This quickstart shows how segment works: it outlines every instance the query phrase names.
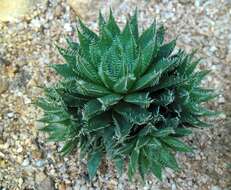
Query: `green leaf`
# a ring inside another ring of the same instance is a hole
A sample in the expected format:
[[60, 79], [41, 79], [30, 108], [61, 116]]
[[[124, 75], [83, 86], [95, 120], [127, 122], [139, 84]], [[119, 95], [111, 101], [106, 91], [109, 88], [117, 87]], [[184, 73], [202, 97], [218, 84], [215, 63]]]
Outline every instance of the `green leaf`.
[[176, 58], [164, 58], [160, 59], [157, 63], [155, 63], [150, 66], [150, 70], [153, 70], [157, 72], [162, 71], [160, 72], [164, 73], [168, 72], [174, 69], [174, 67], [176, 67], [179, 63], [182, 60], [178, 58], [178, 57]]
[[128, 168], [128, 174], [130, 181], [132, 177], [136, 171], [136, 170], [138, 166], [139, 154], [139, 150], [135, 149], [134, 149], [131, 154]]
[[130, 155], [131, 153], [134, 149], [136, 145], [136, 139], [133, 139], [127, 143], [124, 143], [123, 146], [119, 147], [117, 150], [118, 155]]
[[102, 106], [103, 111], [104, 110], [109, 109], [107, 108], [118, 103], [122, 98], [122, 96], [117, 94], [110, 94], [99, 98], [96, 99], [101, 103]]
[[112, 33], [113, 36], [120, 34], [120, 30], [115, 20], [111, 9], [110, 8], [110, 12], [109, 19], [107, 25], [108, 30]]
[[60, 123], [70, 119], [68, 114], [65, 112], [59, 112], [61, 113], [49, 114], [44, 116], [40, 119], [38, 121], [45, 123]]
[[132, 90], [133, 92], [139, 90], [152, 86], [153, 86], [159, 83], [160, 75], [161, 77], [161, 72], [157, 72], [153, 71], [155, 72], [150, 72], [144, 75], [136, 82], [132, 88]]
[[118, 80], [118, 82], [113, 86], [113, 90], [118, 93], [126, 93], [132, 86], [132, 85], [136, 79], [134, 75], [130, 74], [126, 76], [125, 76]]
[[147, 156], [144, 150], [145, 149], [142, 149], [139, 157], [139, 172], [143, 180], [146, 173], [147, 173], [150, 167], [150, 164], [148, 158], [145, 156]]
[[151, 139], [150, 137], [139, 137], [139, 139], [138, 139], [136, 147], [139, 148], [141, 148], [146, 145], [150, 143]]
[[129, 24], [130, 22], [130, 25], [131, 31], [133, 35], [135, 40], [137, 41], [139, 37], [138, 26], [137, 13], [137, 9], [136, 9], [134, 14], [131, 18]]
[[104, 85], [105, 86], [110, 89], [112, 87], [113, 83], [112, 79], [109, 77], [109, 73], [106, 72], [105, 65], [105, 60], [103, 59], [100, 64], [98, 68], [98, 74], [100, 78]]
[[158, 57], [162, 58], [163, 57], [168, 57], [173, 51], [176, 45], [176, 39], [172, 40], [172, 41], [168, 43], [163, 45], [164, 46], [161, 46], [159, 51], [158, 53]]
[[192, 78], [194, 88], [195, 87], [197, 87], [201, 82], [204, 78], [206, 76], [207, 76], [210, 71], [211, 70], [202, 70], [204, 71], [200, 71], [195, 73], [194, 74]]
[[101, 11], [100, 10], [98, 19], [99, 31], [100, 35], [102, 36], [103, 31], [102, 33], [102, 31], [104, 27], [106, 24], [106, 23], [102, 15]]
[[122, 158], [118, 158], [114, 160], [116, 168], [120, 176], [121, 175], [123, 174], [124, 163], [124, 160]]
[[172, 127], [166, 127], [168, 128], [159, 129], [158, 131], [154, 132], [153, 136], [154, 135], [156, 137], [162, 137], [160, 138], [168, 136], [175, 133], [175, 132]]
[[104, 108], [103, 110], [102, 105], [98, 100], [95, 99], [93, 99], [89, 101], [84, 105], [83, 115], [83, 119], [86, 120], [88, 120], [104, 112]]
[[108, 114], [104, 113], [106, 114], [103, 114], [96, 116], [88, 121], [84, 127], [83, 130], [89, 133], [91, 132], [98, 131], [100, 130], [111, 126], [111, 118]]
[[173, 102], [175, 98], [174, 94], [171, 90], [167, 90], [162, 93], [158, 95], [153, 98], [153, 104], [164, 106], [166, 106]]
[[96, 174], [96, 172], [100, 164], [102, 157], [102, 153], [100, 151], [96, 151], [90, 155], [90, 159], [89, 159], [87, 164], [88, 172], [90, 179], [92, 180], [93, 178]]
[[150, 168], [152, 172], [158, 179], [162, 181], [162, 168], [161, 163], [160, 163], [156, 160], [152, 159], [151, 163], [150, 164], [151, 167]]
[[199, 59], [195, 61], [188, 65], [185, 71], [185, 74], [188, 75], [192, 74], [196, 68], [198, 64], [199, 64], [201, 59]]
[[202, 122], [202, 121], [198, 119], [198, 117], [190, 113], [186, 112], [182, 112], [181, 115], [181, 122], [184, 123], [189, 124], [196, 127], [196, 126], [199, 127], [209, 127], [213, 125], [206, 124], [208, 123]]
[[59, 123], [51, 123], [49, 124], [45, 127], [39, 130], [46, 132], [50, 133], [49, 134], [48, 142], [49, 141], [53, 141], [58, 142], [65, 141], [68, 133], [68, 129], [66, 125]]
[[165, 30], [163, 25], [161, 26], [157, 29], [156, 40], [158, 46], [159, 48], [160, 44], [161, 46], [164, 41]]
[[69, 64], [52, 64], [51, 67], [54, 68], [54, 69], [57, 73], [65, 78], [70, 78], [78, 76], [76, 74], [72, 69]]
[[175, 133], [174, 136], [179, 137], [187, 136], [188, 135], [192, 134], [192, 131], [190, 129], [182, 128], [176, 128], [174, 129]]
[[63, 100], [68, 107], [82, 107], [88, 100], [89, 102], [89, 98], [85, 96], [83, 96], [79, 94], [73, 94], [65, 93], [62, 95]]
[[214, 93], [214, 90], [210, 89], [204, 89], [200, 88], [196, 87], [198, 88], [193, 88], [193, 89], [190, 94], [191, 98], [195, 101], [199, 103], [204, 102], [205, 102], [214, 98], [218, 96], [218, 95]]
[[130, 121], [135, 124], [137, 124], [141, 125], [146, 123], [151, 117], [151, 113], [150, 113], [145, 109], [138, 106], [137, 106], [130, 104], [119, 104], [114, 107], [114, 109], [115, 111], [123, 116]]
[[105, 88], [102, 86], [89, 82], [81, 80], [76, 80], [75, 79], [74, 84], [72, 91], [75, 92], [76, 92], [80, 94], [86, 96], [95, 97], [99, 97], [110, 94], [110, 91], [109, 91]]
[[97, 71], [96, 68], [83, 57], [78, 55], [77, 57], [77, 61], [76, 68], [79, 74], [85, 78], [89, 79], [91, 82], [101, 84], [101, 81]]
[[152, 41], [155, 41], [156, 35], [156, 22], [154, 21], [150, 27], [143, 32], [139, 39], [139, 42], [140, 46], [142, 49], [147, 46], [148, 43]]
[[184, 109], [185, 109], [193, 114], [197, 116], [214, 116], [219, 114], [219, 112], [213, 111], [206, 108], [202, 107], [198, 105], [194, 102], [191, 102], [189, 103], [185, 105], [184, 104]]
[[39, 129], [41, 131], [48, 132], [63, 131], [65, 130], [66, 126], [64, 124], [58, 123], [52, 123], [48, 124], [48, 125], [44, 127]]
[[142, 61], [141, 70], [141, 74], [144, 74], [148, 69], [151, 64], [153, 59], [157, 54], [156, 42], [153, 40], [154, 41], [150, 41], [145, 48], [141, 50], [141, 63]]
[[151, 142], [148, 144], [148, 146], [154, 149], [157, 149], [161, 147], [161, 142], [157, 139], [156, 138], [152, 138]]
[[72, 49], [73, 51], [77, 51], [81, 48], [80, 47], [79, 43], [72, 41], [70, 37], [68, 37], [67, 36], [66, 41], [70, 49]]
[[44, 111], [52, 113], [61, 112], [65, 110], [60, 106], [58, 106], [54, 103], [56, 102], [50, 101], [49, 101], [46, 99], [41, 97], [37, 99], [35, 103], [38, 107], [42, 108]]
[[180, 122], [179, 118], [177, 117], [172, 117], [174, 118], [169, 118], [165, 120], [165, 126], [168, 128], [175, 128], [173, 129], [177, 128]]
[[192, 152], [192, 148], [186, 145], [182, 142], [173, 137], [164, 137], [166, 138], [162, 138], [161, 140], [171, 147], [175, 149], [177, 151], [188, 152]]
[[188, 80], [185, 76], [177, 76], [171, 75], [167, 77], [163, 77], [156, 86], [152, 87], [151, 92], [155, 92], [156, 91], [164, 88], [168, 88], [172, 86], [177, 86]]
[[77, 146], [77, 140], [76, 139], [74, 140], [70, 139], [72, 140], [70, 140], [66, 142], [65, 143], [65, 144], [62, 148], [60, 152], [62, 156], [64, 156], [70, 154]]
[[114, 129], [112, 124], [110, 127], [106, 128], [101, 131], [102, 132], [101, 135], [103, 139], [103, 143], [105, 147], [106, 151], [108, 157], [112, 159], [115, 158], [116, 154], [115, 153], [114, 145], [115, 147], [115, 142], [114, 138], [115, 134]]
[[83, 52], [86, 56], [89, 50], [89, 46], [91, 43], [91, 42], [88, 38], [87, 36], [86, 36], [77, 29], [78, 38], [80, 43], [81, 51], [82, 54]]
[[163, 148], [162, 147], [159, 151], [159, 162], [164, 165], [176, 171], [180, 170], [179, 169], [179, 166], [178, 165], [175, 158], [170, 152]]
[[137, 105], [138, 105], [144, 108], [148, 108], [152, 101], [150, 97], [149, 99], [149, 93], [147, 92], [136, 92], [138, 93], [133, 93], [125, 96], [124, 99], [125, 102], [131, 103]]
[[90, 41], [92, 42], [96, 42], [99, 38], [98, 38], [97, 34], [94, 33], [94, 32], [84, 25], [84, 24], [81, 20], [80, 18], [79, 21], [80, 27], [82, 31], [82, 35], [86, 36], [84, 37], [86, 38]]
[[114, 123], [116, 128], [115, 129], [116, 136], [117, 136], [119, 140], [124, 140], [129, 134], [132, 127], [132, 124], [126, 120], [127, 119], [122, 116], [116, 113], [113, 113], [113, 117], [112, 115], [113, 121]]

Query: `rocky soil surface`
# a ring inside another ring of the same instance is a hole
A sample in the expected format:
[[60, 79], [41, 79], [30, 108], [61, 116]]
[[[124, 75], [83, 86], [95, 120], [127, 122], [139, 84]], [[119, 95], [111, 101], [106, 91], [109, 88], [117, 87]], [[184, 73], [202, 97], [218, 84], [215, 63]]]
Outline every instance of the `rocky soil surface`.
[[[122, 1], [116, 0], [104, 0], [98, 1], [94, 0], [49, 0], [30, 8], [29, 14], [16, 20], [4, 15], [4, 22], [0, 22], [0, 190], [26, 189], [45, 190], [92, 190], [96, 189], [121, 190], [169, 190], [231, 190], [231, 184], [231, 62], [231, 0], [225, 0], [126, 0]], [[43, 125], [36, 121], [42, 112], [33, 105], [33, 101], [42, 93], [41, 86], [48, 85], [56, 81], [58, 77], [49, 69], [48, 64], [64, 62], [54, 47], [55, 42], [64, 44], [66, 34], [75, 38], [76, 16], [80, 16], [91, 28], [97, 31], [97, 24], [96, 20], [99, 8], [107, 16], [110, 5], [115, 12], [115, 16], [122, 27], [127, 19], [138, 6], [141, 30], [152, 22], [155, 17], [159, 23], [164, 23], [168, 30], [168, 39], [180, 34], [177, 46], [189, 51], [195, 48], [199, 49], [198, 57], [203, 57], [202, 67], [211, 69], [211, 73], [205, 82], [205, 86], [215, 88], [221, 95], [207, 106], [224, 112], [220, 117], [212, 120], [216, 128], [197, 131], [190, 137], [185, 139], [189, 144], [193, 144], [196, 150], [193, 154], [181, 154], [177, 155], [182, 171], [174, 174], [171, 170], [166, 170], [163, 182], [159, 182], [151, 175], [146, 183], [142, 183], [138, 176], [132, 183], [128, 182], [127, 175], [118, 176], [110, 162], [105, 164], [105, 168], [101, 168], [93, 182], [89, 181], [86, 171], [86, 161], [78, 159], [78, 153], [63, 158], [58, 153], [62, 145], [53, 143], [46, 143], [46, 135], [36, 130]], [[3, 9], [0, 5], [0, 17]], [[16, 7], [21, 8], [19, 3]]]

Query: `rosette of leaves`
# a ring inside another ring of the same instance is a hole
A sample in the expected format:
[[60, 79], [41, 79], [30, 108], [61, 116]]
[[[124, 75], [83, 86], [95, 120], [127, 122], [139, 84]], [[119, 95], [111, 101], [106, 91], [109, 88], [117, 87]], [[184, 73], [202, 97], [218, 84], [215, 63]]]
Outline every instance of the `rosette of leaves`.
[[81, 156], [88, 159], [87, 167], [90, 178], [94, 177], [102, 159], [106, 157], [114, 162], [118, 171], [123, 173], [124, 163], [128, 163], [128, 175], [130, 179], [138, 171], [143, 178], [147, 173], [152, 173], [161, 180], [163, 170], [167, 167], [177, 171], [179, 167], [174, 156], [175, 152], [189, 152], [193, 149], [179, 139], [192, 133], [190, 128], [206, 127], [210, 125], [201, 120], [201, 117], [213, 115], [213, 111], [207, 109], [201, 104], [215, 97], [213, 90], [202, 88], [201, 83], [202, 79], [208, 74], [207, 70], [197, 70], [196, 68], [200, 61], [194, 58], [195, 51], [187, 54], [183, 49], [174, 50], [176, 45], [176, 38], [169, 42], [164, 43], [165, 30], [163, 26], [158, 27], [155, 22], [140, 34], [137, 19], [137, 11], [127, 22], [123, 30], [119, 29], [111, 11], [107, 22], [100, 13], [99, 18], [99, 33], [97, 34], [92, 31], [80, 21], [77, 31], [79, 43], [67, 38], [67, 48], [57, 48], [65, 60], [65, 64], [55, 64], [51, 66], [62, 77], [54, 86], [45, 88], [45, 96], [37, 99], [37, 105], [44, 110], [44, 116], [39, 120], [47, 125], [40, 130], [50, 133], [49, 140], [56, 141], [61, 141], [65, 143], [61, 151], [64, 155], [80, 148]]

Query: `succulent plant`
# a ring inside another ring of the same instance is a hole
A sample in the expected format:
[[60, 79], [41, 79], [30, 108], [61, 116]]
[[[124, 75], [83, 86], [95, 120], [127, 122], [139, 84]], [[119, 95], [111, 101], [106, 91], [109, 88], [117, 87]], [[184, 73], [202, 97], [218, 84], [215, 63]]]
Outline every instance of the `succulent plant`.
[[50, 133], [49, 139], [55, 141], [61, 141], [65, 143], [61, 151], [65, 155], [80, 148], [80, 156], [88, 159], [87, 168], [91, 180], [95, 175], [102, 159], [106, 157], [114, 162], [116, 169], [121, 173], [125, 167], [124, 163], [128, 163], [128, 175], [130, 179], [138, 171], [143, 179], [147, 173], [152, 173], [161, 180], [163, 170], [167, 167], [177, 171], [179, 167], [174, 156], [175, 152], [189, 152], [193, 149], [179, 139], [192, 133], [190, 128], [206, 127], [210, 125], [203, 121], [200, 117], [213, 115], [215, 113], [205, 108], [202, 103], [215, 98], [214, 90], [202, 88], [201, 83], [202, 79], [208, 74], [207, 70], [196, 70], [200, 60], [194, 58], [195, 51], [188, 53], [181, 49], [175, 50], [176, 39], [164, 44], [165, 29], [162, 25], [158, 27], [155, 22], [140, 34], [137, 19], [137, 11], [127, 22], [123, 30], [119, 28], [111, 12], [106, 22], [100, 12], [99, 19], [99, 34], [93, 33], [80, 19], [77, 31], [79, 43], [67, 38], [67, 49], [57, 46], [60, 53], [65, 59], [66, 64], [55, 64], [51, 66], [62, 78], [53, 86], [44, 88], [45, 96], [37, 99], [37, 105], [44, 110], [44, 116], [39, 120], [46, 125], [41, 130]]

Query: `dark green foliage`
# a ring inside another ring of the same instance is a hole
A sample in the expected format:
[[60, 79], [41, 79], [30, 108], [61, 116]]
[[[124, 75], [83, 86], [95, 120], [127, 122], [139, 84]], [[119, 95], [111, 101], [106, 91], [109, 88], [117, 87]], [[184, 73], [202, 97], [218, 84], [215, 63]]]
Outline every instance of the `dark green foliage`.
[[163, 45], [165, 31], [163, 26], [157, 27], [155, 22], [141, 34], [138, 32], [137, 11], [127, 23], [123, 31], [119, 29], [111, 11], [109, 21], [105, 21], [100, 13], [99, 20], [99, 35], [95, 34], [80, 21], [80, 26], [77, 32], [80, 43], [67, 39], [67, 49], [58, 47], [59, 52], [65, 58], [65, 64], [51, 65], [62, 78], [57, 84], [50, 88], [45, 88], [45, 98], [39, 98], [36, 104], [44, 110], [44, 117], [39, 120], [47, 124], [42, 130], [50, 134], [49, 139], [55, 141], [64, 141], [65, 145], [62, 150], [62, 154], [68, 154], [77, 148], [81, 149], [81, 156], [88, 158], [88, 170], [90, 178], [94, 177], [104, 155], [114, 162], [117, 169], [121, 173], [124, 167], [124, 161], [128, 159], [128, 174], [130, 179], [138, 170], [143, 179], [147, 173], [153, 173], [157, 178], [162, 179], [162, 171], [166, 166], [178, 172], [179, 168], [174, 156], [174, 152], [191, 152], [192, 148], [180, 141], [180, 137], [191, 134], [190, 127], [204, 127], [209, 125], [199, 119], [203, 116], [209, 116], [215, 113], [205, 108], [200, 104], [216, 97], [212, 90], [202, 88], [200, 84], [208, 72], [194, 70], [200, 61], [194, 58], [194, 53], [188, 54], [182, 50], [174, 51], [176, 39]]

